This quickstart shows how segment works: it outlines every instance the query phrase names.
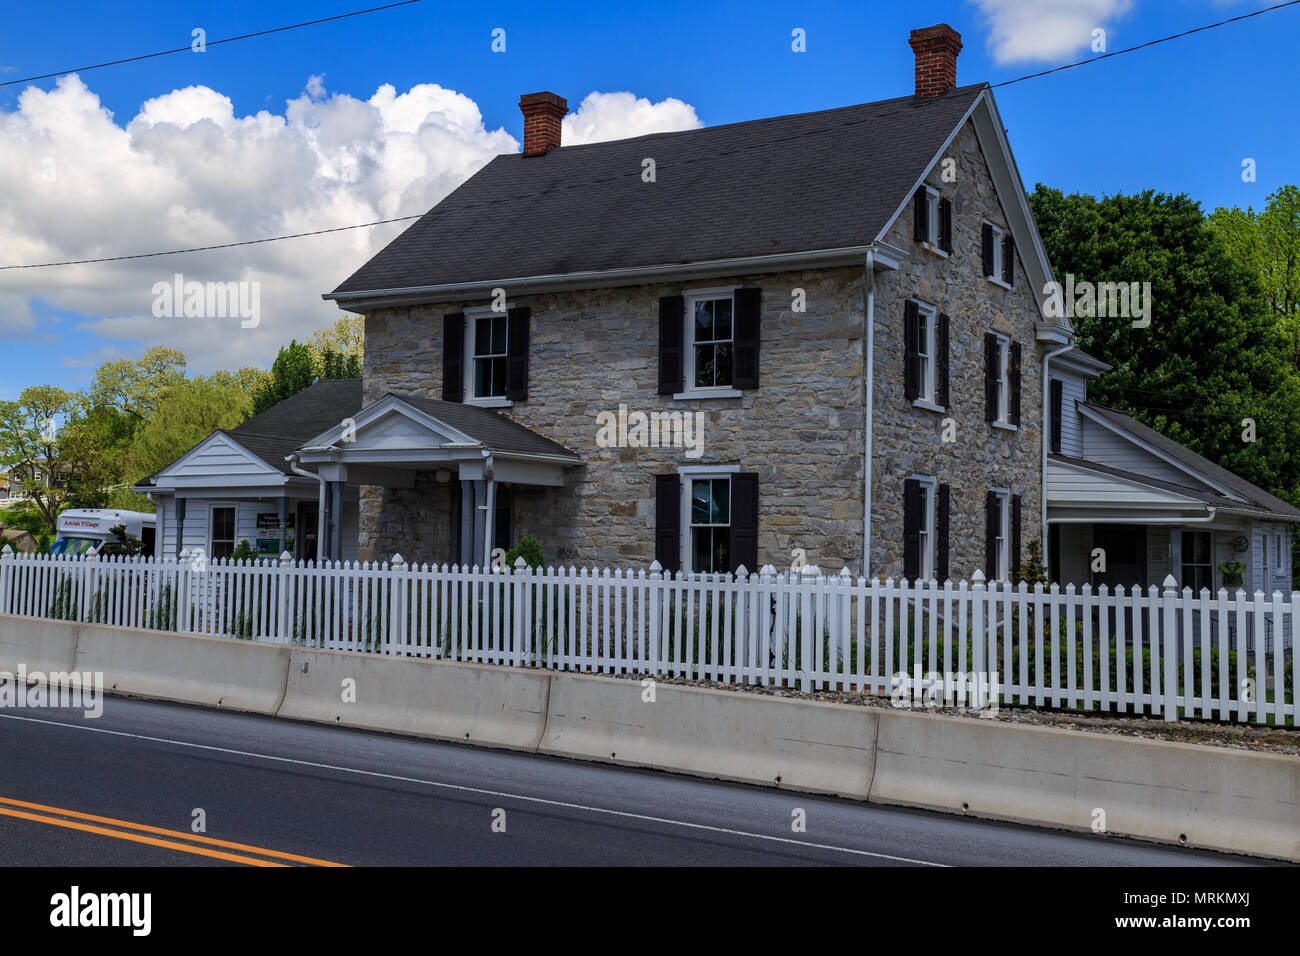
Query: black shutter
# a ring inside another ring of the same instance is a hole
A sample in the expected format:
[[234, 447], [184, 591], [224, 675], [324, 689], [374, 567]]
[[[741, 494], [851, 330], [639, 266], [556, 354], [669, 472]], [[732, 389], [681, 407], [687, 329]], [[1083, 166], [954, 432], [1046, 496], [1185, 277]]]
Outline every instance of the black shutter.
[[952, 204], [948, 198], [944, 197], [939, 200], [939, 248], [946, 253], [952, 253]]
[[1021, 376], [1022, 348], [1020, 343], [1013, 341], [1010, 345], [1010, 367], [1008, 375], [1009, 387], [1010, 423], [1019, 427], [1021, 420]]
[[984, 223], [982, 229], [982, 254], [984, 275], [988, 277], [994, 275], [994, 247], [993, 228], [991, 224]]
[[928, 241], [927, 188], [923, 185], [917, 188], [914, 198], [914, 239], [918, 242]]
[[1000, 525], [1000, 508], [1001, 500], [995, 492], [989, 491], [986, 498], [986, 578], [991, 581], [997, 579], [997, 538]]
[[757, 288], [739, 288], [734, 291], [734, 316], [733, 387], [737, 389], [758, 389], [759, 366], [761, 289]]
[[656, 520], [655, 557], [665, 572], [677, 571], [680, 567], [680, 520], [681, 486], [678, 474], [662, 474], [655, 477]]
[[949, 341], [950, 333], [949, 316], [945, 313], [940, 313], [938, 317], [938, 323], [936, 331], [936, 350], [937, 388], [936, 403], [946, 409], [949, 407], [950, 395], [949, 387], [950, 381]]
[[1022, 500], [1020, 495], [1013, 495], [1011, 499], [1012, 509], [1011, 513], [1010, 546], [1011, 550], [1010, 557], [1010, 576], [1013, 583], [1018, 581], [1021, 567], [1021, 520]]
[[531, 318], [531, 311], [529, 307], [518, 307], [507, 310], [507, 369], [506, 398], [511, 401], [523, 401], [527, 399], [529, 341]]
[[936, 526], [935, 530], [936, 540], [936, 579], [942, 582], [949, 578], [949, 545], [950, 523], [950, 486], [946, 484], [939, 484], [938, 489], [936, 507]]
[[1015, 243], [1013, 238], [1010, 234], [1006, 234], [1003, 239], [1003, 247], [1002, 278], [1009, 286], [1014, 284]]
[[919, 397], [919, 308], [916, 302], [906, 301], [904, 309], [904, 393], [906, 399], [913, 400]]
[[985, 333], [984, 339], [985, 351], [985, 373], [984, 384], [986, 408], [986, 421], [991, 422], [996, 421], [998, 416], [999, 347], [999, 339], [994, 333]]
[[1063, 384], [1061, 380], [1053, 379], [1050, 384], [1050, 399], [1051, 417], [1050, 448], [1053, 453], [1060, 454], [1062, 449], [1063, 433]]
[[658, 393], [670, 395], [683, 391], [684, 383], [683, 348], [684, 324], [684, 300], [681, 295], [661, 297], [659, 301], [659, 378]]
[[442, 401], [462, 402], [464, 397], [464, 382], [463, 384], [465, 319], [464, 312], [443, 315], [443, 376]]
[[742, 564], [750, 574], [758, 570], [757, 540], [758, 534], [758, 473], [738, 473], [731, 476], [731, 554], [730, 571], [735, 572]]
[[921, 483], [916, 479], [909, 478], [904, 480], [904, 501], [903, 532], [904, 536], [903, 577], [909, 581], [914, 581], [919, 578], [921, 573], [920, 534], [922, 499]]

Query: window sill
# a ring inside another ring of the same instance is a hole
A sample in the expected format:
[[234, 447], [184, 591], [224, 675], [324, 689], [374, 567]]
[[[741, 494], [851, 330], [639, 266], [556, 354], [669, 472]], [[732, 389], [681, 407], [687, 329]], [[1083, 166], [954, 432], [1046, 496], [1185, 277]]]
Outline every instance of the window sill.
[[487, 408], [503, 408], [512, 407], [514, 402], [503, 397], [485, 397], [481, 398], [468, 398], [463, 404]]
[[694, 401], [721, 398], [741, 398], [744, 393], [740, 390], [728, 388], [724, 389], [704, 390], [696, 390], [677, 393], [671, 396], [672, 400], [687, 401]]
[[945, 413], [949, 410], [928, 400], [919, 398], [912, 401], [913, 408], [914, 407], [938, 413]]
[[1014, 432], [1018, 431], [1018, 426], [1010, 423], [998, 421], [989, 423], [995, 428], [1007, 431]]
[[986, 276], [987, 281], [1005, 290], [1010, 290], [1014, 287], [997, 276]]
[[948, 258], [950, 254], [942, 249], [937, 245], [927, 240], [920, 243], [920, 247], [931, 253], [942, 258]]

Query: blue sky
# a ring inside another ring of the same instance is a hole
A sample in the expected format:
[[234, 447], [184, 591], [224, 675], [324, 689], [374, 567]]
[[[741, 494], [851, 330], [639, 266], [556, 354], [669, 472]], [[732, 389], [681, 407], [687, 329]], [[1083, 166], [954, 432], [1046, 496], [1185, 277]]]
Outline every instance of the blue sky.
[[[313, 75], [323, 74], [326, 95], [368, 100], [383, 83], [402, 93], [419, 84], [436, 84], [470, 98], [482, 112], [482, 129], [521, 137], [518, 95], [547, 88], [567, 97], [572, 111], [589, 92], [629, 91], [656, 104], [670, 97], [688, 104], [705, 126], [909, 94], [913, 84], [908, 29], [947, 21], [964, 36], [957, 82], [1000, 81], [1093, 55], [1086, 45], [1070, 50], [1074, 35], [1046, 43], [1041, 29], [1025, 22], [1027, 0], [958, 0], [930, 3], [646, 3], [586, 7], [535, 3], [441, 4], [424, 3], [188, 53], [84, 72], [80, 80], [123, 127], [149, 99], [199, 85], [230, 98], [235, 118], [266, 111], [282, 116]], [[995, 93], [1026, 185], [1041, 181], [1068, 191], [1127, 192], [1148, 188], [1190, 194], [1204, 206], [1261, 204], [1276, 186], [1297, 180], [1300, 127], [1295, 121], [1297, 6], [1137, 52], [1000, 89]], [[235, 3], [9, 4], [0, 41], [0, 81], [188, 44], [192, 28], [203, 27], [209, 40], [365, 7], [360, 2]], [[76, 388], [88, 381], [96, 361], [171, 340], [167, 327], [102, 317], [148, 312], [114, 297], [126, 271], [108, 264], [80, 273], [78, 296], [69, 296], [61, 269], [0, 278], [0, 333], [9, 336], [0, 370], [0, 398], [13, 398], [24, 385], [45, 382]], [[279, 340], [329, 323], [335, 313], [315, 299], [360, 265], [358, 246], [318, 245], [306, 265], [287, 253], [266, 254], [301, 288], [304, 314], [249, 335], [238, 353], [183, 340], [193, 368], [207, 372], [203, 352], [216, 364], [269, 364]], [[1112, 50], [1269, 5], [1248, 0], [1074, 0], [1074, 30], [1095, 19]], [[178, 232], [115, 212], [108, 196], [94, 249], [101, 255], [172, 247]], [[0, 260], [38, 254], [77, 258], [90, 248], [85, 238], [54, 241], [52, 226], [32, 245], [6, 247], [0, 235]], [[28, 188], [0, 165], [0, 224], [42, 215], [18, 204]], [[253, 238], [282, 231], [270, 196], [263, 193], [260, 208], [221, 235]], [[0, 87], [0, 150], [32, 147], [5, 143], [5, 120], [19, 109], [20, 86]], [[194, 256], [153, 267], [162, 274], [206, 267]], [[81, 194], [75, 207], [93, 220], [100, 198]], [[1246, 156], [1257, 160], [1257, 181], [1242, 182], [1241, 163]], [[791, 52], [791, 30], [806, 30], [807, 53]], [[506, 53], [491, 52], [491, 30], [506, 30]], [[318, 228], [331, 222], [320, 209], [309, 221]], [[478, 152], [501, 151], [480, 134]], [[247, 256], [237, 268], [261, 268]], [[32, 84], [52, 91], [54, 79]]]

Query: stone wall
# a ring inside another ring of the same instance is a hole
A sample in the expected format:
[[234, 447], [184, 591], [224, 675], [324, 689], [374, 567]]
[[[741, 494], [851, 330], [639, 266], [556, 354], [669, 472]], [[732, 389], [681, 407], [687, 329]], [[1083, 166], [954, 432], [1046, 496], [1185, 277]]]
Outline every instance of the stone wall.
[[[577, 452], [588, 466], [569, 471], [564, 488], [515, 488], [515, 538], [532, 533], [541, 543], [548, 562], [647, 567], [654, 558], [654, 476], [687, 465], [731, 464], [759, 474], [759, 560], [787, 566], [792, 548], [805, 548], [809, 561], [828, 567], [859, 566], [862, 547], [863, 441], [862, 270], [840, 269], [728, 278], [686, 285], [663, 284], [516, 297], [509, 304], [532, 307], [528, 399], [505, 410], [509, 417]], [[762, 287], [760, 387], [739, 397], [686, 401], [658, 395], [658, 298], [700, 287]], [[371, 312], [366, 319], [365, 399], [369, 403], [389, 391], [441, 397], [441, 316], [466, 307], [463, 303]], [[621, 402], [634, 412], [674, 410], [704, 416], [703, 454], [692, 458], [681, 448], [599, 448], [597, 414], [617, 412]], [[403, 526], [401, 499], [366, 488], [363, 497], [363, 542], [382, 551], [388, 531]], [[805, 290], [806, 312], [792, 312], [792, 289]]]
[[[1014, 283], [1010, 291], [983, 276], [981, 230], [985, 219], [1007, 230], [1007, 220], [999, 204], [972, 126], [968, 122], [951, 143], [947, 155], [955, 159], [956, 182], [942, 182], [942, 161], [925, 180], [953, 203], [952, 253], [947, 258], [921, 247], [913, 238], [912, 208], [909, 202], [885, 240], [909, 254], [898, 272], [877, 273], [875, 315], [872, 573], [881, 577], [901, 575], [903, 538], [903, 481], [913, 474], [931, 475], [951, 486], [950, 575], [953, 580], [968, 578], [985, 563], [985, 495], [992, 487], [1007, 487], [1022, 497], [1021, 552], [1030, 539], [1041, 537], [1042, 348], [1034, 339], [1039, 307], [1024, 268], [1022, 250], [1017, 249]], [[910, 297], [932, 305], [950, 318], [950, 408], [942, 413], [918, 407], [904, 397], [903, 340], [903, 304]], [[985, 422], [983, 335], [987, 330], [1003, 333], [1022, 346], [1020, 427], [1014, 432]], [[943, 442], [943, 421], [953, 419], [956, 441]]]

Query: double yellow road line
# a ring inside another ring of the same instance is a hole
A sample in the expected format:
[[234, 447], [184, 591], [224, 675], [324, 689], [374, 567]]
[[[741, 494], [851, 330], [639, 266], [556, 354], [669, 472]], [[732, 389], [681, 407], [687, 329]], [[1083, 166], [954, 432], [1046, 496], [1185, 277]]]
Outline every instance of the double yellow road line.
[[[264, 867], [281, 867], [293, 864], [328, 867], [343, 867], [348, 865], [194, 834], [8, 798], [0, 796], [0, 815], [56, 826], [242, 864]], [[243, 851], [235, 854], [229, 850]]]

